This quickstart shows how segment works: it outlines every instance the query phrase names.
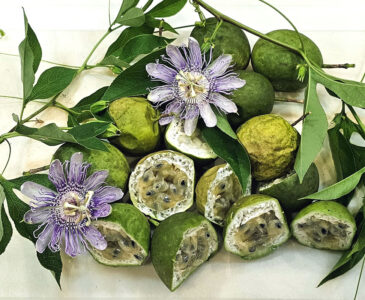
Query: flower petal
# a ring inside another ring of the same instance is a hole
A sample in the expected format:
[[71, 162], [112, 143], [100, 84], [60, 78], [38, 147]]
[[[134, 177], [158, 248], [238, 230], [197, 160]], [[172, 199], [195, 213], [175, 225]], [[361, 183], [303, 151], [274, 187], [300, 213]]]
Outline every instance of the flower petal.
[[184, 131], [186, 135], [191, 136], [194, 132], [196, 128], [198, 120], [198, 117], [194, 117], [196, 118], [189, 119], [185, 119], [184, 124]]
[[82, 185], [83, 184], [87, 174], [87, 170], [90, 165], [91, 164], [83, 163], [83, 154], [80, 152], [76, 152], [71, 156], [69, 168], [67, 176], [68, 177], [67, 179], [69, 184], [78, 184]]
[[169, 86], [160, 86], [162, 87], [158, 87], [150, 91], [147, 98], [150, 101], [154, 103], [167, 101], [171, 100], [175, 97], [174, 94], [174, 90]]
[[34, 210], [30, 210], [24, 214], [24, 221], [29, 224], [33, 224], [42, 223], [47, 219], [50, 213], [50, 209], [38, 209]]
[[92, 217], [95, 218], [106, 217], [111, 214], [112, 209], [110, 205], [106, 203], [103, 204], [92, 211]]
[[217, 120], [216, 116], [211, 107], [209, 103], [205, 102], [200, 102], [199, 105], [200, 113], [207, 127], [212, 127], [216, 126], [217, 122]]
[[95, 191], [95, 192], [92, 198], [92, 202], [97, 206], [103, 203], [111, 203], [116, 201], [122, 198], [124, 194], [122, 190], [119, 188], [108, 186], [104, 186]]
[[49, 173], [48, 177], [50, 181], [54, 184], [57, 190], [60, 190], [64, 188], [67, 184], [62, 163], [61, 164], [60, 160], [57, 159], [53, 161], [52, 162], [49, 169]]
[[191, 37], [189, 39], [189, 50], [190, 56], [189, 54], [190, 61], [190, 65], [196, 69], [194, 70], [201, 70], [202, 66], [202, 55], [201, 51], [200, 46], [196, 39], [195, 39]]
[[50, 247], [51, 251], [55, 252], [59, 251], [60, 247], [60, 241], [63, 230], [63, 229], [61, 226], [57, 225], [55, 225], [53, 232], [52, 237], [49, 244], [49, 249]]
[[65, 231], [65, 253], [70, 256], [73, 257], [81, 253], [79, 245], [78, 246], [79, 243], [76, 230], [72, 228], [70, 228]]
[[162, 64], [156, 63], [150, 63], [146, 65], [146, 70], [149, 75], [154, 78], [164, 82], [167, 83], [171, 83], [174, 81], [177, 74], [177, 71]]
[[159, 119], [159, 124], [162, 126], [166, 125], [170, 123], [171, 123], [174, 118], [173, 116], [169, 116], [167, 117], [163, 117]]
[[28, 181], [24, 183], [23, 183], [20, 189], [23, 194], [29, 197], [34, 200], [44, 202], [42, 201], [52, 202], [57, 195], [56, 192], [53, 191], [39, 184], [33, 182]]
[[43, 253], [45, 249], [46, 249], [51, 239], [54, 227], [54, 225], [49, 223], [48, 223], [38, 237], [37, 241], [36, 242], [36, 248], [37, 252], [42, 253]]
[[101, 233], [94, 227], [93, 226], [83, 227], [83, 232], [84, 236], [89, 243], [95, 248], [99, 250], [105, 250], [107, 246], [107, 243], [105, 239]]
[[176, 68], [179, 69], [183, 69], [186, 67], [187, 63], [185, 59], [181, 53], [178, 47], [172, 45], [168, 45], [166, 48], [166, 52], [169, 57], [170, 57], [171, 61]]
[[109, 174], [109, 171], [107, 170], [101, 170], [95, 172], [85, 180], [84, 185], [86, 191], [95, 190], [101, 186], [105, 181]]
[[232, 60], [232, 56], [228, 54], [221, 54], [211, 65], [210, 64], [206, 70], [207, 73], [212, 77], [217, 77], [221, 76], [226, 72], [229, 67]]
[[211, 102], [222, 110], [227, 113], [237, 113], [237, 107], [235, 103], [231, 100], [218, 93], [212, 93], [210, 97]]
[[240, 88], [244, 86], [246, 82], [243, 80], [235, 76], [229, 76], [227, 77], [217, 78], [213, 89], [214, 92], [221, 92], [226, 91], [226, 92], [234, 90]]

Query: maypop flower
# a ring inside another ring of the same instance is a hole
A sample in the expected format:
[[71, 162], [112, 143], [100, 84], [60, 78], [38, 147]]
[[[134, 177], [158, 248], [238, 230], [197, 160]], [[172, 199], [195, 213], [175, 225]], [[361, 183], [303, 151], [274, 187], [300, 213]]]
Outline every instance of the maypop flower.
[[148, 100], [158, 105], [167, 104], [163, 113], [165, 116], [160, 119], [160, 124], [163, 125], [170, 123], [174, 117], [179, 117], [184, 120], [184, 130], [187, 135], [191, 135], [195, 130], [199, 116], [202, 117], [207, 127], [214, 127], [217, 123], [217, 118], [211, 107], [212, 104], [225, 113], [237, 113], [237, 108], [234, 102], [221, 94], [229, 94], [236, 89], [244, 86], [245, 81], [238, 78], [236, 74], [231, 71], [231, 67], [232, 55], [221, 55], [211, 64], [212, 50], [211, 48], [209, 58], [208, 62], [202, 54], [198, 42], [190, 37], [188, 46], [177, 47], [169, 44], [166, 48], [167, 57], [163, 55], [162, 60], [171, 66], [167, 66], [158, 62], [146, 64], [146, 69], [149, 75], [155, 80], [161, 81], [167, 84], [151, 90], [148, 96]]
[[21, 192], [32, 199], [30, 203], [31, 209], [24, 216], [25, 222], [34, 224], [41, 223], [33, 234], [37, 239], [36, 246], [36, 250], [41, 253], [48, 247], [53, 252], [59, 251], [61, 244], [65, 250], [65, 253], [73, 257], [84, 252], [90, 245], [99, 250], [103, 250], [107, 247], [107, 243], [103, 236], [95, 227], [91, 225], [91, 221], [101, 217], [107, 217], [111, 212], [111, 208], [110, 203], [122, 198], [123, 194], [121, 189], [109, 186], [102, 186], [108, 175], [108, 171], [104, 170], [95, 172], [87, 178], [87, 169], [91, 166], [87, 162], [83, 162], [83, 156], [80, 152], [72, 155], [70, 161], [65, 161], [63, 165], [58, 159], [53, 161], [50, 166], [48, 178], [55, 185], [57, 192], [33, 182], [25, 182], [21, 187]]

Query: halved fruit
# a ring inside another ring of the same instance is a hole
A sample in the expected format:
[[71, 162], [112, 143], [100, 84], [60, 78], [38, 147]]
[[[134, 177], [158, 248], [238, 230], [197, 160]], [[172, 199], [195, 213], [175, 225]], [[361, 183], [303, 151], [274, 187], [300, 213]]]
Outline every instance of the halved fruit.
[[[215, 166], [205, 172], [199, 180], [196, 187], [196, 202], [198, 210], [201, 213], [210, 221], [223, 227], [226, 215], [231, 205], [243, 195], [241, 186], [237, 177], [228, 164], [223, 164], [221, 165]], [[251, 176], [250, 178], [244, 195], [251, 195]]]
[[92, 223], [105, 238], [107, 242], [107, 248], [102, 251], [91, 247], [90, 252], [95, 260], [102, 264], [110, 266], [137, 266], [142, 264], [146, 259], [149, 253], [150, 235], [150, 226], [145, 216], [136, 208], [132, 205], [128, 204], [117, 203], [112, 205], [112, 212], [108, 217], [95, 221]]
[[166, 286], [172, 291], [179, 287], [185, 279], [216, 252], [218, 248], [218, 238], [215, 230], [211, 223], [202, 216], [198, 214], [190, 212], [184, 212], [173, 215], [161, 222], [153, 234], [151, 246], [151, 254], [152, 262], [157, 273]]
[[182, 121], [176, 119], [171, 122], [166, 131], [165, 136], [165, 141], [167, 148], [181, 152], [193, 159], [196, 162], [204, 164], [209, 162], [213, 159], [217, 159], [217, 156], [211, 148], [205, 141], [202, 136], [200, 130], [197, 128], [191, 136], [186, 135], [184, 131], [184, 125]]
[[252, 195], [250, 196], [242, 197], [236, 202], [232, 206], [227, 215], [224, 233], [224, 245], [226, 250], [240, 256], [244, 259], [255, 259], [267, 255], [289, 239], [290, 234], [284, 214], [277, 199], [264, 195]]
[[132, 203], [143, 213], [150, 216], [155, 219], [159, 220], [163, 220], [173, 214], [185, 211], [192, 206], [194, 195], [194, 179], [195, 175], [194, 164], [192, 160], [183, 154], [173, 151], [166, 150], [153, 153], [141, 159], [136, 166], [130, 177], [129, 184], [129, 190]]
[[306, 246], [320, 249], [339, 250], [345, 250], [350, 248], [352, 240], [356, 231], [356, 224], [354, 219], [345, 206], [339, 203], [332, 201], [318, 201], [306, 207], [300, 211], [291, 224], [291, 229], [294, 236], [298, 241], [300, 243]]

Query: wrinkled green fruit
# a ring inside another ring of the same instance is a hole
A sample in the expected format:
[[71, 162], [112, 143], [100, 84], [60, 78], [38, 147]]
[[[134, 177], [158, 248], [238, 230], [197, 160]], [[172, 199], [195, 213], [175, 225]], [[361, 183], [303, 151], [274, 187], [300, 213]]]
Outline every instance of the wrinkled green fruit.
[[234, 91], [231, 97], [232, 101], [237, 105], [238, 110], [238, 114], [228, 114], [227, 116], [229, 121], [234, 128], [236, 128], [249, 119], [256, 116], [271, 113], [274, 103], [275, 95], [274, 90], [269, 80], [261, 74], [250, 71], [238, 71], [237, 73], [240, 78], [246, 81], [246, 84], [242, 87]]
[[124, 192], [127, 183], [130, 172], [130, 168], [128, 163], [124, 155], [115, 147], [108, 143], [103, 144], [108, 148], [109, 152], [96, 150], [90, 150], [78, 145], [74, 144], [67, 143], [60, 146], [53, 156], [53, 159], [59, 159], [62, 163], [66, 160], [70, 160], [73, 153], [78, 152], [83, 152], [83, 159], [91, 164], [91, 166], [88, 171], [88, 175], [91, 175], [93, 172], [101, 170], [109, 170], [109, 175], [106, 180], [106, 184], [112, 186], [121, 188]]
[[243, 195], [251, 195], [251, 176], [249, 179], [245, 193], [242, 193], [242, 189], [238, 179], [228, 164], [222, 164], [211, 168], [202, 175], [197, 184], [195, 192], [196, 194], [196, 203], [198, 211], [206, 217], [210, 221], [218, 225], [223, 226], [226, 215], [231, 205]]
[[354, 219], [345, 206], [334, 201], [319, 201], [309, 205], [300, 211], [291, 223], [291, 231], [298, 242], [306, 246], [320, 249], [339, 250], [345, 250], [349, 249], [356, 231], [356, 224]]
[[268, 195], [278, 199], [285, 212], [288, 213], [296, 212], [298, 211], [312, 202], [312, 200], [304, 199], [306, 200], [298, 200], [298, 199], [311, 194], [317, 192], [319, 187], [319, 174], [316, 165], [312, 163], [303, 179], [301, 184], [298, 176], [294, 170], [288, 174], [282, 177], [276, 179], [270, 182], [259, 182], [257, 189], [257, 193]]
[[171, 216], [165, 220], [157, 227], [152, 237], [151, 248], [151, 256], [153, 265], [158, 275], [165, 285], [172, 291], [176, 290], [186, 278], [190, 276], [195, 270], [212, 256], [218, 249], [218, 239], [216, 231], [209, 221], [202, 216], [198, 214], [190, 212], [183, 212]]
[[145, 98], [139, 98], [122, 98], [111, 103], [109, 109], [109, 114], [121, 132], [119, 137], [112, 139], [112, 142], [122, 149], [133, 155], [141, 155], [153, 151], [159, 143], [160, 139], [160, 130], [158, 121], [159, 117], [159, 114]]
[[299, 143], [299, 135], [295, 129], [284, 119], [280, 115], [268, 114], [255, 117], [249, 120], [238, 128], [237, 135], [240, 141], [246, 149], [249, 155], [252, 167], [253, 177], [258, 181], [268, 180], [276, 178], [285, 174], [293, 165], [297, 148]]
[[[213, 59], [215, 59], [222, 54], [231, 54], [233, 59], [232, 61], [235, 69], [245, 69], [249, 63], [250, 55], [250, 45], [248, 40], [244, 32], [238, 27], [227, 22], [223, 22], [218, 31], [214, 40]], [[195, 26], [191, 34], [199, 43], [201, 45], [209, 38], [211, 37], [215, 29], [217, 22], [217, 18], [208, 18], [204, 27]]]
[[[275, 90], [289, 92], [301, 89], [307, 86], [308, 78], [308, 70], [306, 74], [304, 81], [302, 82], [297, 79], [298, 75], [297, 65], [306, 64], [305, 60], [299, 55], [289, 50], [260, 38], [253, 47], [251, 60], [254, 71], [262, 74], [270, 80]], [[300, 41], [296, 32], [291, 30], [276, 30], [266, 34], [271, 38], [295, 47], [299, 49], [301, 45]], [[321, 52], [314, 42], [304, 35], [300, 34], [303, 41], [306, 55], [310, 60], [312, 62], [320, 67], [323, 65], [323, 60]]]
[[242, 197], [232, 205], [227, 215], [224, 230], [224, 246], [227, 251], [240, 256], [244, 259], [250, 260], [259, 258], [269, 254], [289, 239], [290, 233], [284, 214], [277, 199], [264, 195], [253, 195]]
[[143, 264], [148, 256], [150, 241], [150, 226], [146, 217], [136, 208], [132, 205], [128, 204], [116, 203], [111, 205], [112, 207], [112, 212], [108, 217], [97, 220], [92, 223], [105, 238], [107, 242], [107, 248], [104, 250], [99, 250], [92, 247], [89, 251], [95, 260], [102, 264], [110, 266], [137, 266]]

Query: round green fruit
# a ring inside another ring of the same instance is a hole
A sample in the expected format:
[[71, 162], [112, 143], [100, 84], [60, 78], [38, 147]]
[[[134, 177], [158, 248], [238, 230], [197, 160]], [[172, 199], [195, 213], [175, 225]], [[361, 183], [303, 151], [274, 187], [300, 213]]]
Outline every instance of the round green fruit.
[[295, 129], [284, 119], [281, 116], [273, 114], [267, 114], [252, 118], [238, 128], [237, 133], [238, 138], [248, 152], [250, 159], [252, 168], [253, 176], [257, 181], [261, 181], [273, 179], [283, 175], [291, 168], [294, 162], [296, 152], [299, 142], [299, 135]]
[[283, 212], [277, 199], [264, 195], [253, 195], [242, 197], [232, 205], [227, 215], [224, 231], [224, 245], [226, 250], [248, 260], [259, 258], [269, 254], [282, 244], [286, 242], [290, 236], [290, 232]]
[[251, 194], [251, 176], [250, 178], [245, 193], [242, 193], [242, 189], [238, 179], [228, 164], [224, 164], [215, 166], [206, 171], [198, 181], [195, 192], [196, 194], [196, 202], [198, 211], [206, 217], [210, 221], [218, 225], [223, 226], [226, 215], [231, 205], [243, 195], [247, 195]]
[[356, 224], [354, 219], [345, 206], [334, 201], [319, 201], [309, 205], [300, 211], [291, 223], [291, 228], [293, 235], [297, 240], [300, 243], [306, 246], [320, 249], [339, 250], [345, 250], [349, 249], [356, 231]]
[[250, 71], [238, 71], [237, 73], [240, 79], [246, 80], [246, 84], [242, 87], [234, 91], [231, 97], [232, 101], [237, 105], [238, 110], [238, 114], [229, 114], [228, 119], [232, 126], [236, 128], [249, 119], [256, 116], [271, 113], [274, 103], [275, 95], [274, 90], [269, 80], [261, 74]]
[[120, 131], [120, 136], [111, 140], [112, 142], [122, 149], [133, 155], [141, 155], [153, 151], [159, 143], [160, 139], [159, 114], [145, 98], [139, 98], [122, 98], [111, 103], [109, 107], [109, 114]]
[[172, 291], [178, 288], [186, 278], [190, 276], [195, 270], [212, 256], [218, 249], [218, 239], [216, 231], [209, 221], [202, 216], [198, 214], [190, 212], [184, 212], [173, 215], [161, 222], [155, 231], [152, 237], [151, 248], [151, 256], [153, 265], [158, 275], [165, 285]]
[[124, 155], [115, 147], [108, 143], [103, 143], [107, 148], [109, 152], [97, 150], [90, 150], [75, 144], [67, 143], [60, 146], [53, 156], [52, 160], [59, 159], [62, 163], [66, 160], [70, 160], [72, 154], [78, 152], [82, 152], [84, 160], [91, 164], [91, 166], [88, 171], [88, 174], [92, 174], [96, 171], [103, 170], [108, 170], [109, 174], [106, 180], [106, 184], [112, 186], [122, 188], [120, 189], [125, 190], [126, 185], [130, 172], [130, 168], [128, 163]]
[[117, 203], [112, 205], [112, 212], [108, 217], [97, 220], [92, 223], [105, 238], [107, 242], [107, 248], [104, 250], [100, 250], [93, 248], [89, 250], [95, 260], [102, 264], [110, 266], [137, 266], [145, 262], [149, 252], [150, 236], [150, 226], [146, 217], [136, 208], [133, 205]]
[[270, 182], [259, 182], [257, 189], [257, 193], [268, 195], [278, 199], [285, 212], [290, 213], [298, 211], [312, 202], [311, 200], [297, 200], [303, 197], [309, 195], [318, 191], [319, 185], [319, 175], [318, 170], [314, 162], [309, 168], [301, 184], [297, 174], [294, 170], [282, 177], [276, 179]]
[[203, 138], [199, 129], [197, 128], [191, 136], [186, 135], [184, 131], [184, 125], [182, 121], [176, 119], [171, 122], [166, 131], [165, 136], [165, 141], [167, 148], [172, 150], [176, 150], [188, 156], [193, 159], [196, 163], [204, 164], [208, 163], [217, 158], [217, 156], [212, 149], [206, 142]]
[[[260, 38], [253, 47], [251, 60], [254, 71], [262, 74], [270, 80], [275, 90], [289, 92], [304, 88], [307, 84], [308, 79], [308, 75], [305, 76], [304, 81], [297, 80], [298, 72], [297, 66], [306, 64], [305, 60], [299, 55], [290, 50], [287, 49]], [[300, 49], [301, 45], [299, 38], [296, 32], [291, 30], [275, 30], [267, 34], [269, 37], [297, 48]], [[301, 33], [300, 35], [303, 41], [306, 55], [309, 59], [312, 62], [320, 67], [323, 65], [323, 60], [322, 55], [319, 49], [313, 41]]]
[[[238, 27], [232, 24], [225, 22], [223, 22], [217, 32], [216, 36], [214, 40], [213, 59], [217, 58], [222, 54], [231, 54], [233, 59], [232, 61], [235, 69], [245, 69], [249, 63], [250, 55], [250, 45], [248, 40], [244, 32]], [[217, 18], [207, 18], [206, 22], [204, 27], [199, 26], [195, 26], [191, 34], [199, 43], [201, 45], [209, 38], [211, 37], [216, 27], [217, 22]]]
[[160, 221], [165, 219], [171, 215], [176, 213], [185, 211], [192, 206], [194, 195], [195, 170], [193, 161], [188, 157], [183, 154], [173, 151], [165, 150], [150, 154], [140, 160], [137, 164], [130, 177], [129, 184], [129, 190], [131, 201], [140, 211], [149, 216]]

